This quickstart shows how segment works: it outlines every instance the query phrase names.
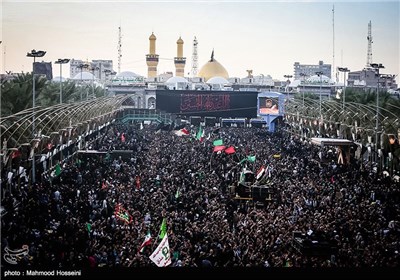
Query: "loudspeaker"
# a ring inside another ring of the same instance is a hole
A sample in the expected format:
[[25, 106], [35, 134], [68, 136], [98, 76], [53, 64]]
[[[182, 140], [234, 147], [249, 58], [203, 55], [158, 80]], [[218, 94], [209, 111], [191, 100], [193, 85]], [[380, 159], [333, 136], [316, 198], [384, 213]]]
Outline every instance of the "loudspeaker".
[[200, 126], [201, 121], [201, 117], [197, 116], [190, 116], [190, 124], [196, 126]]
[[253, 201], [261, 201], [272, 200], [272, 194], [271, 190], [267, 187], [263, 186], [253, 186], [252, 189], [252, 193]]
[[216, 122], [216, 117], [206, 117], [204, 118], [205, 124], [205, 126], [212, 127], [214, 127]]

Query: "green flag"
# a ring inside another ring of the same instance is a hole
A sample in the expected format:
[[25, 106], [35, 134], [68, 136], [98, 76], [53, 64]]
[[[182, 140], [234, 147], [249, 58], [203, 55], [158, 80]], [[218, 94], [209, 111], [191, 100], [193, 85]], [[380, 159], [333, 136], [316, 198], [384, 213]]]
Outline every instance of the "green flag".
[[55, 175], [58, 176], [61, 174], [61, 167], [59, 163], [57, 163], [55, 169]]
[[107, 162], [110, 161], [110, 157], [111, 159], [110, 155], [111, 154], [107, 152], [106, 157], [105, 155], [105, 159]]
[[179, 187], [176, 192], [175, 197], [177, 200], [179, 198], [180, 194]]
[[256, 156], [248, 156], [247, 159], [249, 162], [255, 162], [256, 158]]
[[196, 139], [198, 140], [202, 140], [201, 139], [203, 135], [203, 131], [201, 126], [199, 126], [199, 129], [196, 135]]
[[246, 161], [248, 161], [254, 163], [256, 159], [256, 156], [247, 156], [247, 157], [241, 160], [238, 164], [238, 165], [244, 163]]
[[244, 169], [243, 169], [240, 175], [239, 183], [244, 183], [245, 181], [245, 176]]
[[216, 139], [213, 143], [214, 146], [222, 146], [223, 144], [223, 140], [221, 139], [217, 140]]
[[166, 218], [163, 218], [162, 225], [161, 223], [160, 230], [159, 239], [163, 239], [165, 235], [167, 232], [167, 225]]
[[91, 232], [91, 226], [93, 226], [89, 223], [86, 223], [86, 226], [89, 233]]

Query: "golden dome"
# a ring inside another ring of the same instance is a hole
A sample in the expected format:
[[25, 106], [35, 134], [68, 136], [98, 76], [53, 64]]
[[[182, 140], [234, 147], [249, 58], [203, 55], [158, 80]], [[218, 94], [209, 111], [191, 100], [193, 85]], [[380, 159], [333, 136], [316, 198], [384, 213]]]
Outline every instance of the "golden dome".
[[229, 77], [227, 70], [216, 60], [214, 58], [214, 51], [213, 51], [211, 56], [211, 60], [209, 61], [204, 65], [203, 65], [198, 74], [198, 77], [204, 78], [206, 82], [207, 81], [211, 78], [217, 76], [222, 77], [226, 79], [230, 78]]
[[178, 40], [177, 39], [177, 44], [183, 44], [184, 42], [181, 38], [180, 36]]
[[156, 40], [156, 37], [153, 32], [152, 33], [149, 38], [149, 40]]

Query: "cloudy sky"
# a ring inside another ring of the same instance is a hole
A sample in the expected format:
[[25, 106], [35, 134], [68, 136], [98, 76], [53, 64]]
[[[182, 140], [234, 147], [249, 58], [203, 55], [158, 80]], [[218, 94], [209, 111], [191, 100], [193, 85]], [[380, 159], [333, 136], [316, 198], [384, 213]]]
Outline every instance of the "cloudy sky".
[[[53, 62], [59, 58], [91, 59], [112, 59], [117, 70], [117, 59], [118, 25], [122, 26], [122, 71], [128, 70], [146, 76], [147, 72], [145, 57], [149, 49], [148, 37], [153, 31], [157, 37], [156, 51], [160, 56], [158, 72], [175, 71], [172, 58], [176, 55], [176, 42], [180, 35], [184, 41], [184, 54], [187, 58], [185, 73], [190, 72], [191, 64], [192, 43], [195, 35], [198, 40], [199, 68], [209, 60], [212, 49], [215, 49], [215, 58], [224, 65], [231, 77], [245, 77], [247, 69], [252, 69], [255, 75], [268, 74], [277, 79], [283, 79], [284, 74], [293, 74], [293, 65], [296, 61], [305, 64], [317, 64], [320, 59], [333, 65], [333, 38], [332, 9], [334, 4], [335, 14], [335, 66], [345, 66], [353, 71], [365, 68], [367, 57], [367, 40], [368, 22], [372, 20], [373, 50], [373, 62], [382, 63], [386, 68], [382, 73], [399, 74], [400, 10], [400, 2], [393, 0], [385, 2], [371, 1], [354, 1], [349, 3], [345, 1], [225, 1], [216, 2], [206, 1], [52, 1], [31, 1], [1, 0], [1, 38], [2, 42], [1, 71], [27, 72], [32, 70], [32, 59], [26, 57], [26, 53], [32, 49], [48, 51], [43, 60]], [[69, 76], [69, 65], [64, 65], [63, 76]], [[59, 67], [53, 66], [53, 76], [59, 76]]]

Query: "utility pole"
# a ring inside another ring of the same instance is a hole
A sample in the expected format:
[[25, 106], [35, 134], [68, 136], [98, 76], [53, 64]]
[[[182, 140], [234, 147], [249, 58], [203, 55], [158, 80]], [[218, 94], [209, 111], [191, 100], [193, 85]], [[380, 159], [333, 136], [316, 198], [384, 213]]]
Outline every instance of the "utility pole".
[[122, 37], [121, 26], [119, 26], [118, 44], [118, 73], [121, 73], [121, 66], [122, 50]]
[[368, 42], [367, 59], [367, 67], [370, 67], [372, 63], [372, 47], [373, 39], [372, 41], [371, 21], [369, 21], [368, 28], [368, 34], [367, 38]]
[[198, 42], [195, 36], [193, 42], [192, 60], [192, 67], [191, 71], [192, 77], [196, 77], [198, 72]]

